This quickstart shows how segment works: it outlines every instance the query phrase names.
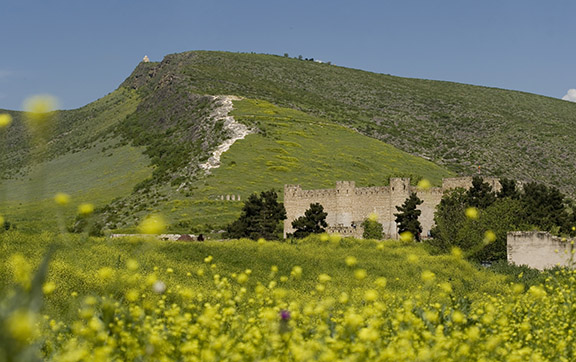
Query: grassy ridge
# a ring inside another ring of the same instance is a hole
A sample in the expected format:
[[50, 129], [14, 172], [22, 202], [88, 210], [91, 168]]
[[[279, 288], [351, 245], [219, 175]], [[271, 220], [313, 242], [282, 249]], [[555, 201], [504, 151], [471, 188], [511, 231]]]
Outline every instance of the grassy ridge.
[[458, 173], [471, 174], [480, 164], [487, 174], [552, 184], [568, 192], [576, 191], [576, 174], [570, 160], [576, 158], [576, 146], [570, 140], [576, 138], [576, 103], [526, 93], [446, 82], [403, 78], [276, 56], [255, 54], [238, 54], [219, 52], [189, 52], [167, 56], [165, 61], [179, 65], [177, 73], [186, 75], [197, 92], [213, 94], [234, 94], [252, 98], [263, 99], [279, 105], [299, 109], [337, 123], [350, 125], [368, 135], [382, 140], [410, 153], [424, 156]]
[[388, 183], [389, 177], [402, 175], [427, 177], [432, 183], [439, 185], [442, 178], [453, 176], [451, 172], [428, 161], [408, 154], [382, 142], [362, 135], [349, 128], [292, 109], [279, 107], [265, 101], [246, 99], [234, 102], [235, 110], [231, 113], [236, 120], [260, 131], [236, 142], [221, 158], [221, 167], [211, 170], [211, 175], [192, 184], [194, 188], [190, 193], [173, 195], [162, 211], [183, 231], [193, 229], [220, 227], [230, 222], [239, 215], [242, 202], [220, 201], [221, 195], [240, 195], [244, 201], [252, 192], [274, 188], [282, 193], [284, 184], [300, 184], [306, 188], [333, 188], [336, 180], [355, 180], [358, 186], [381, 185]]

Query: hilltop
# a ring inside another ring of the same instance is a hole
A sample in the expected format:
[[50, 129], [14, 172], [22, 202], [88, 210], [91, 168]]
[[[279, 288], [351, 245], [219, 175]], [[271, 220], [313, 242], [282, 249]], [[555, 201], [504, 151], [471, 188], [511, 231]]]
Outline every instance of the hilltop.
[[[52, 207], [49, 198], [56, 190], [71, 193], [75, 199], [93, 202], [100, 207], [100, 226], [129, 231], [144, 214], [155, 211], [167, 213], [174, 231], [217, 229], [237, 216], [242, 202], [221, 200], [228, 195], [247, 197], [250, 193], [273, 187], [280, 191], [284, 183], [299, 183], [308, 188], [333, 187], [335, 180], [355, 180], [361, 186], [383, 184], [391, 176], [427, 177], [438, 185], [442, 177], [475, 173], [480, 165], [483, 173], [554, 185], [571, 194], [575, 192], [576, 178], [571, 160], [576, 157], [576, 146], [569, 142], [576, 134], [576, 104], [533, 94], [445, 82], [404, 78], [272, 55], [195, 51], [166, 56], [162, 62], [140, 63], [119, 88], [105, 97], [80, 109], [61, 112], [46, 153], [37, 155], [33, 145], [29, 145], [19, 112], [10, 112], [16, 120], [6, 136], [7, 155], [0, 163], [7, 179], [2, 184], [8, 216], [33, 231], [39, 223], [28, 223], [35, 214], [39, 221]], [[199, 165], [206, 162], [216, 147], [233, 135], [220, 112], [222, 95], [234, 96], [232, 116], [251, 130], [251, 134], [236, 143], [222, 156], [219, 167], [207, 174]], [[45, 172], [44, 191], [29, 196], [35, 182], [34, 172]]]

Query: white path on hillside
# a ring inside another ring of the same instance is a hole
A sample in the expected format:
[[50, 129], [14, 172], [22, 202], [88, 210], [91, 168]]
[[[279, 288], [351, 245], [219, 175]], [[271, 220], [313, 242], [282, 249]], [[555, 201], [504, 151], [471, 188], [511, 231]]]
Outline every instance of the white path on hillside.
[[221, 155], [225, 152], [238, 140], [243, 139], [249, 134], [254, 132], [246, 126], [238, 122], [231, 116], [229, 116], [229, 112], [233, 109], [233, 102], [231, 101], [241, 99], [234, 96], [214, 96], [213, 99], [220, 104], [211, 115], [215, 122], [220, 120], [224, 120], [223, 130], [227, 132], [230, 137], [220, 144], [205, 163], [199, 165], [200, 169], [205, 169], [206, 173], [210, 173], [210, 169], [219, 167]]

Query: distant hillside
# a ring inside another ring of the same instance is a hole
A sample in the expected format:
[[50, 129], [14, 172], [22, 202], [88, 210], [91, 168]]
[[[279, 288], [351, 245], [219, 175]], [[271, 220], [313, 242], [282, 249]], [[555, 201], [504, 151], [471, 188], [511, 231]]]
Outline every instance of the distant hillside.
[[574, 171], [576, 146], [572, 141], [576, 136], [576, 104], [556, 99], [521, 92], [436, 81], [403, 78], [270, 55], [224, 53], [220, 52], [190, 52], [167, 56], [158, 69], [178, 69], [177, 74], [186, 79], [196, 92], [212, 94], [232, 94], [267, 100], [276, 104], [301, 110], [334, 122], [348, 125], [367, 135], [380, 139], [410, 153], [423, 156], [460, 174], [475, 173], [479, 164], [485, 174], [510, 177], [525, 180], [535, 180], [557, 186], [570, 193], [576, 192], [576, 175]]
[[[484, 174], [545, 182], [572, 194], [576, 191], [575, 166], [576, 146], [569, 142], [576, 134], [576, 104], [531, 94], [444, 82], [402, 78], [279, 56], [196, 51], [166, 56], [162, 62], [140, 63], [118, 89], [105, 97], [80, 109], [61, 112], [46, 154], [40, 154], [28, 140], [19, 112], [10, 112], [16, 120], [5, 136], [6, 156], [0, 159], [0, 166], [8, 179], [0, 185], [0, 205], [15, 222], [34, 230], [42, 219], [43, 228], [55, 225], [41, 215], [50, 214], [49, 197], [58, 191], [69, 192], [78, 200], [94, 202], [99, 208], [99, 225], [109, 229], [130, 231], [145, 214], [160, 210], [168, 216], [173, 231], [219, 229], [238, 215], [242, 202], [220, 200], [227, 195], [247, 197], [250, 193], [273, 187], [280, 190], [284, 183], [300, 183], [307, 188], [332, 187], [336, 180], [356, 180], [359, 185], [381, 184], [394, 174], [426, 177], [437, 183], [442, 177], [475, 173], [479, 164]], [[199, 167], [223, 141], [231, 137], [220, 111], [219, 95], [232, 95], [244, 98], [234, 102], [233, 117], [253, 130], [252, 134], [234, 144], [222, 157], [220, 166], [208, 175]], [[45, 179], [42, 194], [29, 195], [42, 171]], [[74, 214], [72, 207], [67, 214], [68, 221]]]

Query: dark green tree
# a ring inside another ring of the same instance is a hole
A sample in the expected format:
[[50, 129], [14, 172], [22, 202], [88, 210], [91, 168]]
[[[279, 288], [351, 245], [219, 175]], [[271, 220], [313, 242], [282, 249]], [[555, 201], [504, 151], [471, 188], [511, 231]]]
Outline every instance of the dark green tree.
[[467, 195], [468, 199], [467, 202], [468, 206], [475, 207], [480, 209], [484, 209], [493, 204], [496, 199], [496, 194], [492, 189], [491, 185], [483, 181], [483, 178], [479, 176], [474, 176], [472, 180], [472, 187], [467, 191]]
[[327, 214], [324, 210], [322, 205], [318, 203], [310, 204], [310, 208], [305, 211], [305, 215], [298, 218], [292, 222], [292, 227], [297, 230], [294, 233], [294, 237], [299, 238], [303, 238], [311, 234], [316, 233], [321, 233], [325, 232], [325, 227], [327, 227], [326, 218]]
[[566, 206], [567, 200], [563, 194], [556, 188], [533, 182], [524, 185], [521, 200], [524, 206], [523, 213], [523, 219], [526, 224], [536, 226], [542, 230], [557, 232], [570, 233], [573, 221], [573, 217], [568, 211]]
[[422, 227], [418, 219], [421, 214], [421, 210], [417, 210], [417, 206], [424, 202], [419, 198], [413, 191], [405, 201], [402, 206], [396, 206], [396, 210], [400, 212], [393, 215], [396, 216], [395, 222], [397, 223], [398, 227], [398, 232], [401, 233], [408, 231], [412, 233], [417, 241], [420, 241], [420, 235], [422, 231]]
[[501, 187], [500, 191], [496, 194], [497, 198], [501, 199], [508, 198], [516, 200], [520, 198], [520, 193], [517, 187], [517, 182], [512, 179], [502, 178], [499, 180]]
[[427, 242], [448, 253], [453, 246], [457, 246], [461, 247], [458, 235], [462, 232], [463, 226], [466, 220], [465, 211], [467, 206], [466, 205], [468, 199], [466, 190], [461, 187], [445, 192], [440, 202], [436, 207], [434, 218], [435, 225], [431, 232], [433, 238]]
[[255, 193], [249, 196], [245, 202], [239, 219], [228, 225], [227, 230], [227, 237], [232, 238], [241, 238], [246, 237], [255, 240], [260, 238], [264, 238], [269, 240], [278, 239], [282, 231], [281, 221], [286, 219], [286, 212], [283, 204], [278, 202], [278, 194], [273, 190], [261, 192], [259, 196]]
[[363, 228], [363, 238], [366, 239], [375, 239], [379, 240], [382, 239], [383, 233], [383, 225], [377, 221], [369, 218], [363, 221], [361, 225]]

